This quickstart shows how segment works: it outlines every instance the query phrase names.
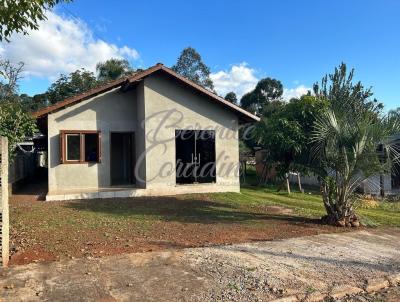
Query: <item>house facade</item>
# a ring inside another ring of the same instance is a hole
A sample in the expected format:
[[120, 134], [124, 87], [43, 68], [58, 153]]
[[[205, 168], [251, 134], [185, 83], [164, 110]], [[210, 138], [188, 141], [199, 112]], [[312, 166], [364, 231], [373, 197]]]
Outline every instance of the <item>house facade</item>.
[[41, 132], [47, 135], [48, 179], [48, 192], [46, 200], [55, 200], [168, 195], [186, 193], [217, 192], [236, 192], [240, 191], [239, 176], [239, 149], [238, 132], [241, 124], [257, 121], [257, 117], [196, 84], [180, 76], [161, 64], [157, 65], [124, 79], [120, 79], [49, 107], [35, 113]]

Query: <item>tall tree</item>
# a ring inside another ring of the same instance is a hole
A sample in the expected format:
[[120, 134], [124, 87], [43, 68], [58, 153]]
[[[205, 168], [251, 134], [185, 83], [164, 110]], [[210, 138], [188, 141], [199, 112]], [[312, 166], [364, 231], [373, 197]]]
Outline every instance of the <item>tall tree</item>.
[[278, 80], [271, 78], [267, 77], [269, 78], [262, 79], [258, 82], [256, 86], [255, 91], [263, 96], [267, 102], [280, 99], [283, 93], [283, 87], [282, 83]]
[[61, 75], [59, 79], [54, 82], [50, 87], [46, 93], [46, 97], [48, 101], [52, 104], [56, 103], [65, 99], [84, 92], [97, 86], [98, 82], [93, 72], [88, 71], [84, 69], [80, 69], [73, 72], [68, 75]]
[[261, 115], [268, 104], [272, 101], [280, 100], [282, 96], [283, 92], [283, 87], [282, 83], [278, 80], [270, 78], [266, 78], [259, 81], [256, 86], [254, 90], [244, 95], [241, 100], [241, 106], [246, 109], [257, 114]]
[[119, 78], [133, 73], [133, 69], [130, 65], [128, 61], [125, 59], [112, 58], [104, 62], [99, 62], [96, 66], [97, 75], [97, 79], [100, 81], [109, 81], [114, 80]]
[[210, 70], [208, 66], [203, 62], [201, 57], [199, 53], [192, 47], [188, 47], [183, 50], [178, 59], [176, 64], [172, 68], [174, 71], [188, 79], [200, 85], [213, 91], [214, 87], [213, 83], [210, 77]]
[[9, 61], [0, 59], [1, 72], [0, 77], [0, 136], [4, 136], [8, 138], [9, 142], [9, 151], [11, 158], [14, 153], [15, 148], [15, 144], [23, 140], [27, 136], [32, 135], [36, 130], [36, 124], [30, 114], [25, 110], [21, 104], [22, 103], [18, 94], [18, 81], [21, 77], [23, 62], [15, 65]]
[[27, 137], [31, 136], [37, 131], [36, 122], [33, 118], [29, 112], [27, 112], [19, 102], [14, 102], [6, 101], [0, 103], [0, 136], [4, 136], [8, 138], [9, 144], [9, 151], [10, 157], [13, 157], [15, 150], [16, 144], [23, 141]]
[[309, 173], [309, 150], [310, 136], [315, 119], [324, 109], [327, 105], [327, 101], [317, 100], [314, 96], [305, 95], [298, 99], [293, 99], [288, 103], [273, 101], [269, 103], [268, 115], [264, 115], [261, 121], [257, 124], [256, 133], [256, 137], [260, 146], [267, 151], [265, 161], [265, 163], [273, 165], [276, 169], [279, 178], [284, 180], [290, 171], [295, 171], [305, 173]]
[[21, 73], [25, 64], [22, 62], [15, 64], [8, 60], [0, 58], [0, 99], [3, 101], [11, 101], [16, 99], [16, 95], [18, 88], [18, 82], [21, 78]]
[[224, 98], [226, 100], [234, 104], [237, 104], [237, 97], [235, 93], [234, 92], [230, 92], [226, 94]]
[[52, 8], [57, 4], [63, 2], [70, 2], [71, 0], [4, 0], [0, 2], [0, 41], [9, 41], [9, 39], [14, 32], [27, 34], [28, 29], [38, 30], [38, 22], [46, 19], [46, 11]]
[[399, 148], [393, 139], [394, 134], [400, 133], [400, 120], [398, 116], [392, 115], [382, 115], [381, 106], [375, 100], [371, 100], [372, 94], [371, 89], [364, 87], [361, 82], [353, 83], [354, 70], [347, 72], [346, 65], [342, 63], [333, 73], [323, 78], [321, 84], [316, 84], [314, 90], [318, 99], [327, 100], [329, 104], [328, 108], [317, 118], [314, 124], [312, 133], [313, 153], [314, 160], [313, 165], [315, 173], [319, 176], [323, 201], [327, 214], [324, 218], [325, 222], [341, 226], [350, 225], [357, 226], [359, 221], [355, 211], [354, 204], [357, 199], [355, 191], [360, 184], [370, 176], [389, 172], [393, 164], [399, 162]]

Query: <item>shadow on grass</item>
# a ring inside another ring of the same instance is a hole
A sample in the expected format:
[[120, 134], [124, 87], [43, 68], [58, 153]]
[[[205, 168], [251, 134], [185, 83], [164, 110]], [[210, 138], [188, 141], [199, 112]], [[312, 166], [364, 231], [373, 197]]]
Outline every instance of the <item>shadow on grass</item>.
[[151, 220], [174, 221], [178, 222], [211, 224], [214, 223], [253, 223], [271, 221], [278, 221], [297, 224], [319, 224], [319, 220], [303, 217], [287, 215], [281, 215], [272, 210], [270, 212], [267, 206], [265, 212], [259, 210], [252, 212], [248, 208], [235, 206], [230, 204], [196, 198], [184, 199], [172, 197], [158, 197], [155, 198], [105, 199], [73, 201], [65, 203], [65, 207], [83, 211], [106, 214], [118, 217], [125, 217], [136, 216], [135, 219]]

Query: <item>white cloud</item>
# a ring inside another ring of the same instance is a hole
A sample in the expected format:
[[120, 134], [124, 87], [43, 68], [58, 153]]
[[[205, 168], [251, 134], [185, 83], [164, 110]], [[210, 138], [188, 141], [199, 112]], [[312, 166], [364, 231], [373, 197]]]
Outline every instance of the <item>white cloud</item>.
[[[239, 99], [246, 93], [254, 89], [256, 85], [260, 79], [257, 78], [255, 69], [251, 68], [244, 62], [233, 66], [227, 71], [222, 70], [211, 74], [210, 76], [214, 83], [215, 89], [219, 95], [224, 96], [229, 92], [232, 91], [236, 93]], [[284, 88], [284, 90], [282, 98], [287, 101], [293, 98], [297, 98], [307, 93], [307, 92], [312, 89], [303, 85], [298, 85], [299, 81], [296, 81], [295, 85], [297, 86], [293, 88]]]
[[106, 60], [112, 57], [123, 58], [131, 60], [135, 60], [139, 58], [139, 54], [135, 49], [125, 46], [121, 47], [93, 37], [93, 33], [83, 21], [69, 18], [58, 15], [52, 12], [47, 12], [48, 19], [40, 23], [40, 28], [36, 31], [30, 31], [28, 35], [16, 34], [12, 36], [10, 43], [3, 43], [0, 47], [0, 54], [14, 62], [24, 61], [25, 65], [25, 71], [26, 75], [44, 77], [53, 79], [61, 73], [68, 73], [80, 68], [85, 68], [94, 72], [96, 63]]
[[299, 86], [290, 89], [286, 88], [284, 89], [283, 96], [282, 96], [284, 100], [289, 100], [293, 98], [298, 98], [302, 96], [303, 95], [308, 93], [308, 91], [312, 90], [312, 89], [303, 85], [299, 85]]
[[236, 93], [239, 99], [246, 93], [254, 89], [258, 81], [257, 77], [255, 75], [255, 70], [249, 67], [248, 67], [246, 63], [241, 63], [237, 65], [232, 65], [231, 69], [227, 71], [219, 71], [210, 75], [210, 77], [214, 83], [215, 89], [220, 96], [225, 96], [228, 92], [232, 91]]

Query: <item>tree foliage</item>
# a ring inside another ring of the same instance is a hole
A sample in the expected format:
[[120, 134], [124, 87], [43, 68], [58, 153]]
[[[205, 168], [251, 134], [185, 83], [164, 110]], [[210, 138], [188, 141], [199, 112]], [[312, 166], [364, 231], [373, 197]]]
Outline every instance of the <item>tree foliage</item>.
[[[328, 101], [329, 106], [323, 113], [318, 116], [314, 124], [312, 133], [313, 153], [313, 166], [321, 181], [321, 190], [327, 214], [325, 218], [327, 222], [341, 225], [358, 224], [358, 219], [355, 213], [354, 204], [356, 200], [355, 189], [365, 180], [372, 175], [389, 172], [392, 164], [399, 160], [399, 151], [392, 138], [393, 134], [400, 133], [400, 119], [393, 115], [381, 115], [381, 105], [375, 100], [371, 100], [372, 94], [371, 89], [365, 87], [359, 82], [353, 83], [354, 69], [347, 73], [346, 65], [342, 64], [339, 68], [335, 69], [334, 73], [322, 79], [321, 85], [315, 84], [315, 92], [318, 99]], [[383, 152], [377, 152], [379, 145]]]
[[21, 73], [25, 64], [22, 62], [15, 64], [10, 61], [6, 59], [0, 59], [0, 99], [3, 101], [11, 101], [16, 100], [16, 93], [18, 89], [18, 82], [21, 78]]
[[397, 107], [399, 108], [390, 111], [389, 114], [392, 116], [396, 117], [396, 116], [400, 118], [400, 107]]
[[57, 4], [61, 2], [70, 2], [70, 0], [2, 0], [0, 3], [0, 41], [9, 41], [9, 39], [14, 32], [26, 34], [30, 28], [31, 29], [38, 30], [38, 22], [46, 19], [46, 11], [52, 8]]
[[283, 92], [283, 87], [282, 83], [278, 80], [270, 78], [266, 78], [259, 81], [256, 86], [254, 90], [244, 95], [241, 100], [241, 106], [249, 111], [257, 114], [262, 115], [264, 110], [270, 102], [280, 100], [282, 96]]
[[24, 108], [21, 103], [21, 99], [18, 95], [18, 80], [22, 77], [20, 76], [23, 67], [23, 63], [13, 64], [9, 61], [0, 59], [0, 136], [4, 136], [8, 138], [9, 142], [9, 152], [12, 157], [16, 143], [22, 141], [25, 137], [30, 136], [36, 131], [36, 124], [32, 117]]
[[67, 75], [63, 74], [54, 82], [51, 85], [45, 93], [39, 94], [32, 97], [27, 96], [23, 96], [24, 102], [24, 107], [32, 111], [37, 110], [44, 106], [62, 101], [68, 98], [87, 91], [98, 86], [107, 81], [118, 79], [119, 77], [126, 76], [134, 72], [127, 60], [121, 59], [111, 59], [104, 62], [98, 63], [96, 67], [98, 74], [97, 79], [93, 72], [83, 69], [77, 70]]
[[176, 64], [171, 68], [176, 72], [186, 78], [214, 92], [214, 86], [212, 81], [210, 77], [210, 68], [203, 62], [201, 57], [199, 53], [192, 47], [188, 47], [183, 50], [178, 59]]
[[234, 92], [230, 92], [226, 94], [224, 98], [226, 100], [234, 104], [237, 104], [237, 97], [235, 93]]
[[97, 75], [97, 79], [102, 82], [107, 81], [115, 80], [121, 77], [126, 76], [133, 73], [134, 70], [126, 59], [125, 59], [112, 58], [104, 62], [99, 62], [96, 66]]
[[348, 74], [346, 64], [342, 63], [339, 67], [336, 67], [333, 74], [326, 75], [322, 78], [321, 83], [315, 83], [313, 89], [315, 94], [320, 98], [328, 100], [331, 105], [332, 109], [339, 107], [339, 109], [344, 108], [349, 111], [350, 114], [357, 114], [360, 110], [364, 112], [373, 112], [377, 114], [381, 113], [384, 105], [376, 99], [371, 98], [373, 94], [371, 87], [365, 88], [360, 81], [353, 83], [354, 77], [354, 69], [351, 69]]
[[299, 171], [305, 173], [309, 172], [308, 166], [309, 162], [309, 150], [310, 136], [313, 125], [316, 118], [324, 109], [327, 103], [309, 95], [305, 95], [298, 99], [293, 99], [288, 103], [273, 101], [269, 103], [270, 105], [265, 108], [268, 114], [263, 116], [262, 120], [257, 126], [256, 131], [256, 135], [259, 144], [263, 149], [267, 150], [267, 161], [274, 164], [278, 173], [278, 177], [283, 178], [285, 174], [291, 171]]
[[27, 137], [32, 136], [37, 130], [36, 123], [29, 112], [26, 111], [20, 103], [16, 102], [5, 101], [0, 103], [0, 136], [4, 136], [8, 138], [9, 142], [9, 152], [11, 157], [14, 152], [16, 144], [23, 141]]
[[98, 82], [93, 72], [88, 71], [84, 69], [80, 69], [73, 72], [68, 75], [61, 75], [50, 87], [46, 93], [46, 99], [52, 104], [56, 103], [65, 99], [84, 92], [89, 90], [97, 86]]

